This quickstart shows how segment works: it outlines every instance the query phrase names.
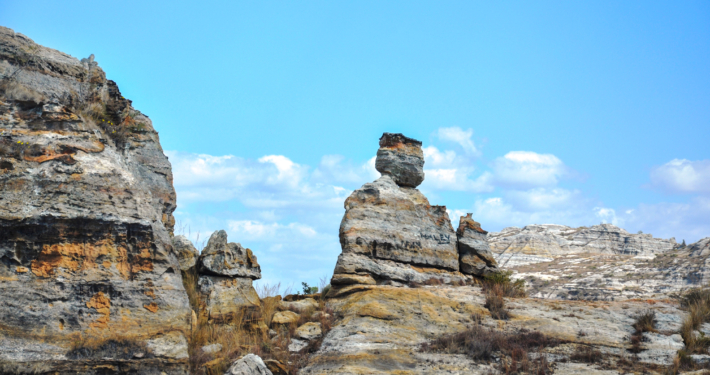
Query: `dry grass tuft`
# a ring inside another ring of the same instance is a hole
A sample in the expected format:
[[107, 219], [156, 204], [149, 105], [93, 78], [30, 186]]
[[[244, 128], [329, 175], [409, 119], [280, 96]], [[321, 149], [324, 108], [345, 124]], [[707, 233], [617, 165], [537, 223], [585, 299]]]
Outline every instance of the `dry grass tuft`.
[[570, 357], [571, 360], [586, 363], [600, 363], [603, 358], [603, 354], [598, 350], [590, 346], [582, 345], [578, 345], [575, 349], [574, 353]]
[[505, 307], [505, 302], [503, 297], [504, 293], [503, 287], [495, 283], [492, 288], [488, 289], [486, 292], [486, 301], [484, 305], [490, 312], [491, 316], [495, 319], [502, 320], [506, 320], [510, 319], [511, 315]]
[[657, 332], [656, 327], [656, 313], [652, 310], [647, 310], [636, 317], [632, 326], [635, 330], [630, 338], [631, 344], [631, 352], [638, 353], [643, 350], [642, 345], [644, 339], [643, 332]]
[[551, 374], [552, 370], [542, 350], [547, 347], [553, 347], [563, 343], [564, 341], [549, 337], [539, 332], [522, 330], [516, 333], [498, 331], [476, 324], [469, 330], [459, 333], [443, 337], [422, 345], [420, 350], [431, 352], [441, 352], [455, 354], [464, 354], [475, 360], [491, 360], [494, 353], [502, 353], [505, 357], [498, 365], [500, 371], [509, 374], [523, 373], [544, 374]]

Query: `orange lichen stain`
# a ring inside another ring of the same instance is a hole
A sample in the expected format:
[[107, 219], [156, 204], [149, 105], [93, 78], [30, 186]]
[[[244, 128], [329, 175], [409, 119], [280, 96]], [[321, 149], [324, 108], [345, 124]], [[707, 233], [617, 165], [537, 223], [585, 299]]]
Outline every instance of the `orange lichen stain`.
[[145, 291], [144, 294], [154, 299], [155, 299], [155, 294], [153, 290], [149, 289]]
[[158, 305], [154, 302], [151, 302], [150, 304], [142, 306], [146, 309], [152, 312], [153, 313], [157, 312], [159, 309]]
[[73, 173], [75, 174], [71, 174], [71, 178], [76, 181], [79, 181], [80, 180], [82, 175], [78, 173]]
[[147, 272], [153, 271], [152, 255], [149, 248], [147, 246], [143, 246], [139, 254], [133, 259], [131, 267], [131, 272], [135, 273], [143, 271], [149, 271]]
[[19, 266], [17, 267], [16, 268], [16, 272], [19, 273], [26, 273], [30, 270], [27, 267]]
[[53, 276], [58, 268], [71, 272], [89, 270], [93, 270], [99, 268], [97, 262], [102, 260], [101, 264], [108, 270], [113, 262], [121, 275], [127, 280], [130, 276], [130, 267], [126, 248], [122, 246], [115, 246], [111, 240], [101, 240], [93, 243], [64, 243], [60, 244], [44, 245], [37, 259], [33, 260], [31, 264], [31, 269], [34, 274], [39, 277], [49, 277]]
[[99, 292], [93, 296], [86, 304], [87, 308], [95, 308], [100, 315], [95, 322], [88, 324], [94, 328], [107, 328], [110, 317], [110, 300], [103, 292]]
[[59, 325], [59, 330], [64, 330], [64, 322], [60, 320]]

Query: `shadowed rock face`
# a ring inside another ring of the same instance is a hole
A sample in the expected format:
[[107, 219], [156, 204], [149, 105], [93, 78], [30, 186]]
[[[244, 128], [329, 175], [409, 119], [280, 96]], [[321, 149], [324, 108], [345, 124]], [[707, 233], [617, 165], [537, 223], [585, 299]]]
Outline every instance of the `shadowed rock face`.
[[487, 238], [487, 232], [481, 228], [480, 224], [472, 219], [470, 212], [467, 216], [461, 216], [459, 226], [457, 230], [457, 237], [459, 256], [460, 269], [462, 273], [480, 276], [486, 276], [494, 273], [499, 272], [496, 261], [490, 249]]
[[[96, 339], [121, 338], [142, 347], [171, 330], [183, 338], [172, 340], [176, 350], [161, 351], [162, 356], [145, 355], [144, 373], [151, 373], [157, 364], [178, 373], [186, 371], [186, 347], [182, 331], [187, 330], [190, 313], [187, 297], [182, 285], [179, 265], [171, 244], [175, 200], [170, 163], [160, 147], [158, 136], [149, 119], [134, 108], [92, 59], [79, 60], [63, 53], [37, 45], [28, 38], [0, 26], [0, 300], [0, 363], [38, 363], [63, 371], [92, 373], [96, 364], [104, 360], [86, 351], [74, 351], [73, 362], [66, 362], [72, 343], [79, 336]], [[51, 350], [36, 350], [37, 346], [51, 344]]]
[[378, 151], [375, 166], [378, 171], [384, 175], [390, 175], [395, 183], [400, 186], [409, 187], [416, 187], [422, 183], [424, 179], [424, 170], [423, 172], [424, 159], [421, 142], [404, 136], [398, 133], [384, 133], [380, 140], [380, 147]]

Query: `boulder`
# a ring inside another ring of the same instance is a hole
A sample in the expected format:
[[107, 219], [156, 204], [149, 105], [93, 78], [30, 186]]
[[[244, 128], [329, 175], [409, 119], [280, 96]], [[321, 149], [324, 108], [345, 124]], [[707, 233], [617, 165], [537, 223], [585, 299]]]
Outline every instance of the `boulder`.
[[260, 357], [254, 354], [247, 354], [233, 363], [225, 373], [225, 375], [273, 375], [264, 362]]
[[190, 240], [183, 236], [179, 235], [172, 238], [174, 239], [172, 241], [174, 251], [177, 256], [180, 266], [181, 271], [185, 271], [195, 266], [199, 253]]
[[288, 347], [289, 351], [292, 352], [299, 352], [308, 346], [308, 342], [306, 340], [294, 339], [296, 338], [292, 339]]
[[461, 273], [478, 276], [485, 276], [490, 275], [499, 271], [496, 261], [490, 249], [487, 238], [487, 232], [481, 228], [480, 224], [472, 219], [472, 214], [468, 212], [467, 216], [461, 216], [457, 232], [457, 240], [459, 256], [459, 265]]
[[272, 324], [289, 324], [298, 322], [300, 315], [295, 313], [291, 311], [280, 311], [275, 313], [272, 319]]
[[322, 331], [321, 324], [316, 322], [309, 322], [304, 324], [297, 328], [294, 334], [297, 338], [310, 341], [311, 340], [318, 338], [322, 336]]
[[[0, 356], [2, 364], [40, 365], [49, 373], [90, 373], [124, 351], [118, 350], [107, 352], [89, 362], [78, 359], [69, 361], [65, 355], [78, 335], [98, 340], [109, 335], [121, 343], [128, 338], [142, 347], [148, 342], [159, 343], [164, 332], [174, 331], [176, 337], [188, 331], [191, 312], [180, 274], [180, 265], [172, 247], [176, 197], [170, 163], [164, 154], [151, 120], [133, 107], [95, 61], [83, 62], [67, 54], [38, 45], [29, 38], [8, 28], [0, 27], [0, 71], [7, 74], [0, 84], [0, 207]], [[187, 360], [178, 355], [178, 360], [126, 358], [123, 369], [140, 368], [144, 374], [160, 370], [176, 373], [187, 372]], [[35, 350], [48, 344], [55, 349]]]
[[422, 142], [406, 137], [399, 133], [384, 133], [380, 139], [380, 147], [377, 153], [375, 166], [378, 171], [384, 175], [389, 175], [397, 185], [408, 187], [416, 187], [422, 183], [424, 179], [424, 173], [423, 169], [424, 161], [424, 157], [422, 149]]
[[233, 277], [247, 277], [253, 279], [261, 279], [260, 267], [255, 256], [250, 249], [245, 249], [238, 243], [227, 243], [227, 233], [223, 230], [218, 230], [212, 234], [199, 259], [200, 274]]
[[278, 307], [282, 310], [286, 310], [295, 309], [299, 311], [305, 311], [310, 309], [314, 310], [319, 308], [319, 303], [315, 299], [311, 298], [307, 298], [302, 300], [289, 302], [287, 301], [281, 301]]

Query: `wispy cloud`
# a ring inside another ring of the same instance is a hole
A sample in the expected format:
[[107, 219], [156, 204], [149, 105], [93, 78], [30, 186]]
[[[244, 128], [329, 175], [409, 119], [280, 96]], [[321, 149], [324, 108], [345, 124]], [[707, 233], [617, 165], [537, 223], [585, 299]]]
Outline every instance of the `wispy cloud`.
[[651, 181], [653, 186], [669, 193], [695, 193], [706, 194], [710, 193], [710, 160], [706, 160], [692, 161], [684, 159], [674, 159], [663, 165], [653, 168], [650, 175]]

